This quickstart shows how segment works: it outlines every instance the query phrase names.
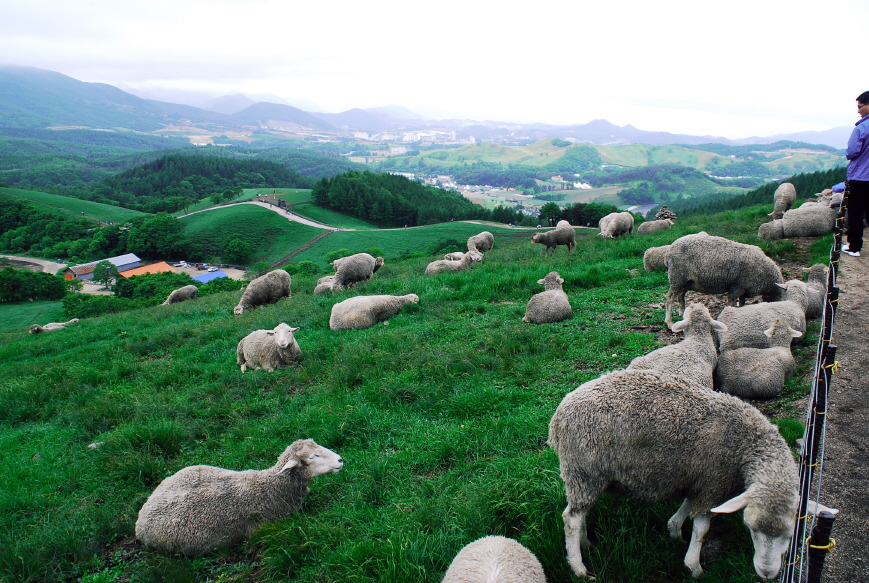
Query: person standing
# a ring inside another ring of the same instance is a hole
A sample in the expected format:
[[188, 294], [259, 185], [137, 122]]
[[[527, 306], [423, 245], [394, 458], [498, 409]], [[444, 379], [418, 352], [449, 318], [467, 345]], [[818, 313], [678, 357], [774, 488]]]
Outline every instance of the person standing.
[[869, 90], [860, 94], [857, 98], [858, 113], [861, 117], [851, 135], [847, 146], [846, 157], [849, 161], [846, 178], [849, 192], [847, 206], [848, 217], [847, 226], [847, 242], [842, 249], [847, 254], [858, 258], [863, 245], [863, 221], [869, 210]]

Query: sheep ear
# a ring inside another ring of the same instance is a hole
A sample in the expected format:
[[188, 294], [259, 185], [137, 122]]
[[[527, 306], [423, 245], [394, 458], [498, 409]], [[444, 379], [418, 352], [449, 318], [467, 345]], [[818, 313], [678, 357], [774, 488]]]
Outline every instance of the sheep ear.
[[679, 332], [684, 330], [684, 329], [688, 327], [689, 323], [687, 320], [683, 320], [673, 324], [671, 327], [671, 331], [675, 332]]
[[559, 277], [558, 279], [558, 283], [561, 284], [563, 284], [565, 280], [563, 278]]
[[796, 330], [791, 329], [791, 335], [793, 338], [800, 337], [803, 335], [802, 333]]
[[280, 471], [279, 474], [286, 472], [297, 466], [301, 463], [299, 459], [293, 458], [286, 463]]
[[300, 328], [298, 327], [294, 327], [296, 328], [290, 328], [290, 332], [293, 333], [299, 331]]
[[271, 335], [271, 336], [275, 335], [274, 329], [266, 332], [267, 335]]
[[726, 324], [717, 320], [710, 320], [710, 325], [711, 329], [721, 332], [724, 332], [728, 330]]
[[764, 330], [763, 333], [766, 337], [771, 338], [772, 338], [774, 331], [774, 330], [771, 326], [771, 328]]
[[710, 511], [714, 513], [732, 513], [740, 510], [747, 506], [748, 500], [748, 492], [743, 492], [743, 493], [731, 499], [717, 507], [711, 509]]
[[813, 514], [818, 514], [821, 512], [827, 512], [836, 515], [839, 513], [839, 509], [830, 508], [823, 505], [814, 501], [809, 500], [807, 504], [807, 511]]
[[538, 284], [543, 285], [545, 283], [545, 279], [541, 279], [537, 281]]
[[812, 270], [809, 268], [802, 268], [802, 271], [808, 273]]
[[776, 285], [782, 289], [788, 289], [788, 286], [789, 285], [785, 284], [778, 283], [776, 281], [775, 285]]

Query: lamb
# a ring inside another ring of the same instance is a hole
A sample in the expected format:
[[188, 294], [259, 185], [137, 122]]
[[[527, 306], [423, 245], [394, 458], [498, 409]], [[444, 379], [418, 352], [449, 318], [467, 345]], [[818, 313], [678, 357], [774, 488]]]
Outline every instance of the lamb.
[[765, 239], [774, 240], [797, 237], [813, 237], [822, 236], [834, 230], [838, 209], [818, 204], [813, 205], [787, 210], [781, 219], [761, 224], [758, 231], [758, 236]]
[[561, 221], [556, 229], [549, 231], [532, 235], [532, 244], [538, 243], [545, 245], [544, 254], [546, 256], [551, 248], [553, 256], [554, 255], [558, 245], [565, 245], [570, 253], [576, 246], [576, 236], [575, 229], [565, 221]]
[[608, 238], [616, 238], [626, 233], [633, 233], [634, 217], [630, 212], [620, 212], [618, 213], [611, 213], [602, 218], [599, 223], [600, 232], [599, 235]]
[[36, 334], [46, 332], [56, 331], [62, 329], [66, 326], [78, 322], [79, 320], [78, 318], [74, 318], [69, 321], [62, 323], [53, 322], [45, 324], [46, 325], [42, 326], [35, 324], [31, 325], [29, 331], [30, 334]]
[[313, 292], [315, 294], [324, 293], [328, 291], [334, 291], [334, 287], [335, 275], [325, 276], [319, 279], [317, 283]]
[[415, 294], [409, 294], [402, 296], [380, 295], [354, 297], [335, 304], [332, 309], [329, 323], [330, 329], [334, 331], [356, 329], [364, 329], [375, 325], [380, 322], [388, 323], [390, 317], [399, 313], [405, 305], [412, 303], [418, 303], [419, 297]]
[[444, 260], [453, 261], [460, 261], [465, 256], [465, 252], [451, 252], [453, 253], [448, 253], [444, 255]]
[[768, 340], [764, 333], [777, 319], [782, 319], [793, 329], [804, 335], [806, 330], [805, 312], [808, 306], [808, 295], [806, 283], [798, 280], [790, 280], [784, 284], [777, 284], [785, 290], [783, 301], [753, 304], [739, 308], [727, 307], [720, 314], [718, 319], [727, 326], [727, 331], [718, 333], [719, 339], [719, 348], [721, 352], [743, 348], [767, 348]]
[[803, 268], [803, 271], [808, 273], [808, 281], [806, 282], [808, 295], [808, 306], [805, 313], [806, 319], [815, 319], [822, 316], [827, 293], [827, 277], [828, 269], [826, 265], [818, 263], [809, 268]]
[[782, 274], [775, 262], [768, 258], [759, 247], [735, 242], [721, 237], [711, 236], [704, 232], [683, 236], [673, 242], [667, 255], [669, 286], [667, 297], [665, 323], [672, 325], [672, 307], [678, 303], [680, 315], [684, 310], [686, 293], [689, 289], [712, 294], [727, 293], [731, 305], [742, 304], [747, 297], [763, 295], [765, 302], [780, 298], [781, 290], [775, 284], [783, 282]]
[[538, 284], [544, 285], [545, 291], [535, 295], [529, 300], [523, 321], [531, 323], [553, 323], [565, 320], [572, 316], [572, 310], [568, 298], [562, 287], [564, 280], [556, 271], [552, 271], [542, 279], [538, 280]]
[[166, 553], [178, 553], [190, 556], [200, 556], [216, 548], [230, 547], [239, 544], [260, 525], [277, 520], [298, 509], [309, 489], [310, 479], [323, 474], [338, 472], [344, 463], [340, 456], [310, 439], [296, 441], [281, 454], [276, 465], [266, 470], [235, 471], [204, 465], [187, 467], [163, 480], [152, 493], [139, 512], [135, 528], [136, 535], [145, 545]]
[[281, 323], [272, 330], [257, 330], [249, 334], [238, 343], [237, 350], [237, 361], [243, 374], [249, 367], [253, 369], [263, 369], [271, 373], [277, 368], [285, 368], [297, 360], [301, 354], [301, 350], [293, 334], [299, 330], [299, 327], [292, 328], [285, 323]]
[[[682, 525], [689, 516], [693, 521], [692, 537], [684, 562], [695, 578], [702, 574], [699, 555], [713, 513], [730, 513], [745, 508], [744, 520], [751, 532], [755, 550], [754, 566], [760, 578], [775, 578], [793, 533], [798, 502], [798, 471], [791, 453], [778, 430], [760, 412], [735, 397], [691, 386], [686, 379], [655, 370], [626, 370], [612, 372], [584, 384], [563, 398], [549, 425], [549, 443], [559, 457], [561, 476], [565, 483], [568, 504], [563, 514], [568, 562], [578, 578], [592, 577], [582, 561], [581, 548], [591, 546], [586, 533], [586, 516], [601, 493], [607, 490], [652, 503], [685, 497], [684, 503], [667, 523], [671, 537], [680, 540]], [[737, 491], [744, 492], [727, 501]]]
[[669, 219], [663, 219], [661, 220], [657, 220], [647, 221], [641, 224], [637, 229], [637, 234], [648, 234], [665, 231], [670, 229], [674, 223]]
[[666, 270], [668, 266], [668, 256], [671, 246], [668, 245], [657, 247], [651, 247], [646, 250], [643, 257], [643, 264], [645, 271], [649, 272], [661, 270]]
[[684, 377], [695, 385], [708, 390], [714, 390], [713, 380], [718, 358], [712, 330], [722, 332], [727, 330], [727, 326], [712, 318], [707, 308], [703, 304], [693, 303], [685, 310], [684, 319], [671, 327], [673, 332], [684, 332], [683, 340], [677, 344], [661, 347], [643, 356], [633, 358], [627, 370], [657, 370], [667, 373]]
[[774, 194], [774, 207], [773, 212], [769, 214], [774, 220], [782, 218], [783, 214], [791, 208], [796, 199], [796, 191], [794, 185], [790, 183], [782, 183], [777, 188]]
[[182, 302], [191, 299], [196, 299], [198, 292], [198, 288], [192, 284], [173, 290], [161, 305], [169, 305]]
[[358, 283], [370, 280], [373, 275], [384, 265], [384, 259], [380, 257], [375, 258], [367, 253], [359, 253], [336, 260], [331, 264], [336, 267], [336, 272], [334, 276], [333, 287], [336, 291], [354, 286]]
[[483, 254], [476, 251], [469, 251], [460, 261], [446, 260], [437, 260], [428, 264], [425, 271], [425, 275], [432, 275], [444, 271], [458, 272], [467, 270], [475, 264], [483, 260]]
[[494, 237], [492, 233], [487, 231], [484, 231], [469, 238], [467, 244], [468, 251], [477, 251], [481, 253], [491, 250], [494, 245]]
[[457, 554], [447, 571], [442, 583], [546, 583], [545, 575], [539, 560], [524, 546], [512, 539], [500, 536], [486, 536], [467, 545]]
[[252, 280], [244, 291], [238, 305], [234, 308], [233, 313], [239, 315], [265, 304], [274, 303], [285, 297], [291, 297], [291, 277], [286, 271], [279, 269], [267, 273]]
[[719, 391], [748, 399], [768, 399], [776, 396], [782, 391], [786, 378], [794, 373], [796, 365], [790, 347], [792, 339], [803, 335], [798, 331], [794, 330], [783, 320], [777, 319], [770, 328], [763, 332], [768, 339], [768, 347], [763, 349], [753, 348], [741, 348], [721, 353], [715, 373], [715, 386]]

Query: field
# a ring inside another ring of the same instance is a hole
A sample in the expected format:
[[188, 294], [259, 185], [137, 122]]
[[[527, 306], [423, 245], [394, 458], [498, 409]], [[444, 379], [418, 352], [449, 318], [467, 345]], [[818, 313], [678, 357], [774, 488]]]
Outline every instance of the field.
[[291, 212], [324, 224], [341, 228], [362, 230], [369, 229], [376, 229], [376, 227], [364, 221], [339, 212], [317, 206], [310, 202], [303, 202], [295, 204], [290, 207]]
[[145, 215], [146, 213], [125, 208], [42, 192], [9, 188], [0, 188], [0, 192], [38, 203], [51, 210], [55, 210], [64, 214], [84, 216], [104, 222], [121, 223], [132, 218]]
[[0, 303], [0, 332], [8, 330], [29, 328], [30, 324], [38, 324], [43, 325], [50, 322], [62, 322], [68, 320], [63, 317], [63, 307], [60, 301], [36, 301], [23, 303]]

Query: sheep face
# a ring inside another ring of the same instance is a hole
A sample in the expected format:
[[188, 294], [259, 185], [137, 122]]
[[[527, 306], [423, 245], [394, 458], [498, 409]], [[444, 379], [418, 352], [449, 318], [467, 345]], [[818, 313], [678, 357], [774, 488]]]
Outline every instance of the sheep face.
[[294, 340], [293, 333], [299, 330], [299, 327], [291, 328], [285, 323], [281, 323], [272, 330], [267, 332], [267, 335], [273, 336], [276, 344], [281, 348], [287, 348]]
[[311, 478], [328, 473], [334, 473], [340, 471], [343, 466], [343, 459], [334, 452], [317, 444], [312, 440], [302, 440], [289, 447], [284, 457], [289, 453], [289, 458], [278, 473], [283, 473], [299, 466], [305, 467], [308, 474]]

